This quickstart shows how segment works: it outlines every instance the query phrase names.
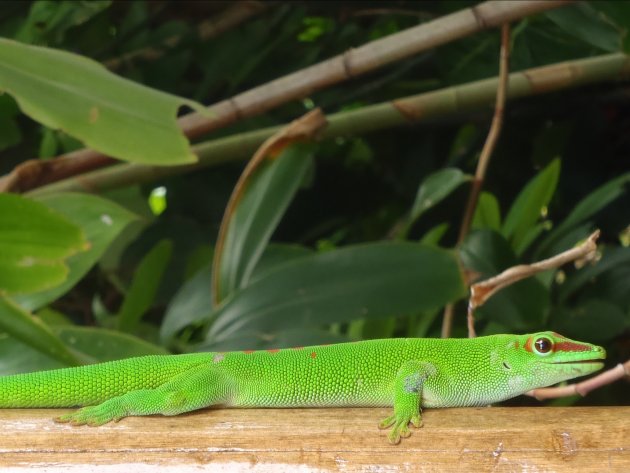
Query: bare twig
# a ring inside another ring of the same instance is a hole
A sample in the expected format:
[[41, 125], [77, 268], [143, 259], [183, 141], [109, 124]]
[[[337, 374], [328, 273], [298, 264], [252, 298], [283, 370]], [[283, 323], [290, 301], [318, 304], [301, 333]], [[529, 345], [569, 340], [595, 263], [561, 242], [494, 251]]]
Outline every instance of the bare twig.
[[462, 243], [468, 234], [474, 213], [478, 202], [479, 194], [483, 185], [488, 165], [502, 128], [505, 103], [507, 94], [509, 74], [509, 60], [510, 28], [509, 24], [503, 24], [501, 30], [501, 43], [500, 56], [499, 79], [494, 113], [490, 129], [486, 140], [478, 161], [477, 168], [472, 183], [465, 212], [460, 229], [458, 240], [458, 245]]
[[229, 224], [239, 202], [253, 174], [266, 159], [276, 157], [291, 143], [313, 139], [327, 124], [326, 120], [321, 110], [317, 108], [297, 119], [265, 141], [256, 152], [243, 171], [233, 190], [225, 210], [215, 248], [212, 266], [212, 294], [213, 302], [216, 306], [220, 301], [220, 275], [221, 265]]
[[[323, 133], [323, 138], [331, 138], [350, 134], [357, 135], [376, 130], [470, 112], [485, 108], [495, 100], [498, 81], [496, 77], [420, 94], [327, 116], [329, 125]], [[51, 183], [30, 192], [34, 194], [63, 191], [79, 191], [96, 192], [138, 183], [147, 183], [229, 161], [242, 160], [250, 156], [263, 141], [283, 127], [277, 126], [228, 136], [194, 145], [192, 150], [199, 158], [199, 162], [191, 165], [161, 166], [126, 163], [95, 171], [58, 182], [48, 173], [55, 173], [55, 168], [47, 169], [42, 177], [48, 177]], [[508, 93], [508, 99], [524, 97], [605, 81], [620, 81], [630, 77], [630, 58], [621, 52], [534, 68], [510, 74]], [[78, 160], [58, 158], [44, 163], [73, 165]], [[2, 181], [8, 179], [10, 175], [0, 178], [0, 189]], [[25, 189], [37, 186], [33, 183]]]
[[625, 377], [630, 377], [630, 360], [623, 363], [618, 363], [615, 367], [587, 380], [574, 384], [570, 384], [565, 386], [546, 388], [539, 388], [528, 392], [526, 395], [534, 397], [539, 400], [551, 399], [576, 395], [585, 396], [591, 391], [605, 386]]
[[[509, 80], [510, 25], [506, 23], [501, 26], [501, 40], [499, 72], [499, 76], [494, 113], [490, 129], [480, 156], [474, 178], [473, 178], [465, 212], [462, 221], [458, 238], [457, 246], [461, 245], [469, 231], [474, 213], [485, 177], [486, 171], [501, 130], [503, 121], [503, 116]], [[442, 338], [448, 338], [451, 332], [454, 314], [454, 304], [450, 303], [445, 309], [443, 317]], [[468, 329], [469, 337], [474, 337], [474, 329], [469, 312]]]
[[[180, 118], [178, 122], [185, 135], [190, 138], [197, 137], [246, 118], [260, 114], [289, 101], [305, 97], [316, 91], [359, 76], [383, 66], [472, 34], [476, 32], [571, 3], [574, 0], [548, 0], [544, 2], [533, 0], [488, 1], [368, 43], [337, 56], [247, 91], [209, 107], [210, 115], [191, 113]], [[86, 149], [70, 153], [67, 158], [99, 161], [92, 164], [83, 164], [84, 168], [95, 169], [113, 162], [103, 159], [102, 154], [92, 150]], [[0, 178], [0, 191], [12, 190], [7, 179]], [[10, 183], [20, 189], [26, 189], [14, 178]]]
[[494, 294], [505, 287], [518, 281], [532, 276], [540, 272], [557, 268], [569, 262], [581, 259], [591, 259], [596, 253], [597, 248], [596, 241], [600, 235], [600, 231], [596, 229], [584, 242], [577, 246], [550, 258], [534, 263], [514, 266], [493, 277], [472, 285], [470, 291], [469, 307], [471, 311], [482, 305]]
[[596, 253], [597, 248], [596, 241], [600, 235], [600, 231], [596, 230], [581, 244], [575, 247], [550, 258], [534, 263], [514, 266], [504, 271], [498, 275], [475, 284], [471, 285], [469, 302], [468, 307], [468, 329], [469, 337], [475, 337], [474, 320], [474, 309], [481, 306], [493, 295], [500, 290], [518, 281], [532, 276], [543, 271], [557, 268], [569, 262], [581, 259], [592, 259]]
[[[244, 0], [235, 2], [227, 8], [212, 18], [202, 21], [197, 27], [197, 36], [199, 40], [206, 41], [217, 36], [247, 20], [253, 16], [267, 9], [273, 2], [266, 2], [251, 0]], [[109, 70], [116, 70], [122, 65], [139, 59], [144, 60], [154, 60], [159, 58], [169, 49], [171, 49], [178, 45], [183, 38], [178, 35], [169, 37], [165, 40], [157, 47], [149, 47], [129, 52], [119, 57], [113, 58], [105, 61], [104, 64]]]

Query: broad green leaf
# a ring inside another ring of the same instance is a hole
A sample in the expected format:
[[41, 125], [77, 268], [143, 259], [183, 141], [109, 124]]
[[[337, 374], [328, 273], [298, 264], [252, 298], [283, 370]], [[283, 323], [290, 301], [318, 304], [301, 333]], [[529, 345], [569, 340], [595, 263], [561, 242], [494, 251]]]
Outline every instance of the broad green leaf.
[[[511, 331], [519, 331], [530, 330], [541, 326], [547, 313], [549, 302], [549, 292], [537, 278], [529, 278], [518, 282], [500, 291], [494, 295], [481, 307], [477, 310], [477, 314], [491, 321], [509, 327]], [[498, 233], [491, 230], [479, 230], [471, 233], [463, 243], [460, 254], [465, 267], [481, 274], [480, 280], [493, 276], [508, 268], [517, 264], [516, 256], [505, 239]]]
[[400, 242], [359, 245], [296, 259], [262, 275], [230, 298], [217, 311], [208, 334], [208, 341], [215, 342], [237, 334], [260, 331], [264, 333], [306, 326], [318, 327], [327, 324], [365, 318], [373, 318], [406, 315], [441, 306], [464, 295], [464, 284], [455, 255], [449, 251], [417, 244]]
[[519, 194], [512, 205], [506, 217], [502, 230], [503, 235], [511, 242], [513, 248], [522, 248], [523, 241], [527, 237], [529, 230], [538, 223], [544, 208], [548, 205], [555, 191], [559, 177], [560, 171], [560, 159], [555, 159], [532, 179], [528, 183]]
[[251, 333], [239, 333], [233, 337], [227, 338], [214, 342], [208, 341], [196, 346], [194, 351], [224, 351], [247, 350], [256, 350], [312, 346], [328, 344], [348, 342], [352, 340], [342, 335], [334, 334], [329, 331], [309, 327], [285, 330], [280, 330], [273, 333], [263, 333], [259, 332]]
[[545, 13], [546, 16], [568, 33], [595, 47], [608, 52], [619, 51], [621, 48], [621, 33], [610, 23], [605, 20], [592, 6], [585, 2], [580, 2], [573, 5], [569, 5], [558, 9], [553, 9]]
[[230, 221], [220, 259], [219, 275], [220, 279], [218, 300], [222, 301], [235, 290], [246, 285], [273, 232], [311, 166], [314, 148], [313, 144], [291, 144], [276, 158], [265, 161], [246, 184], [246, 188]]
[[439, 242], [444, 235], [448, 230], [450, 225], [447, 223], [442, 223], [428, 230], [421, 238], [420, 243], [433, 246], [438, 246]]
[[22, 139], [22, 133], [16, 121], [16, 115], [20, 115], [19, 108], [14, 100], [9, 95], [0, 95], [0, 151], [18, 144]]
[[493, 194], [484, 191], [480, 194], [477, 206], [474, 213], [471, 227], [474, 229], [479, 229], [488, 228], [496, 231], [500, 231], [501, 225], [500, 207], [497, 199]]
[[71, 222], [81, 228], [90, 246], [89, 250], [73, 255], [66, 260], [70, 269], [68, 277], [60, 284], [50, 289], [30, 294], [18, 295], [13, 299], [27, 310], [35, 310], [53, 301], [73, 287], [99, 259], [106, 249], [125, 227], [137, 217], [123, 208], [109, 201], [91, 194], [67, 193], [54, 194], [38, 196], [37, 200], [49, 208], [64, 216]]
[[[166, 350], [133, 336], [109, 330], [86, 327], [64, 326], [51, 328], [54, 334], [68, 346], [81, 353], [83, 357], [92, 362], [104, 362], [136, 356], [170, 354]], [[49, 356], [14, 338], [5, 333], [0, 333], [0, 375], [8, 375], [18, 373], [62, 368], [70, 365]]]
[[58, 337], [54, 335], [50, 328], [38, 319], [5, 296], [0, 295], [0, 328], [13, 337], [41, 352], [64, 363], [71, 365], [77, 365], [81, 364], [81, 360], [69, 349], [64, 344]]
[[137, 267], [129, 290], [124, 300], [118, 316], [119, 330], [126, 332], [130, 332], [134, 331], [143, 315], [153, 304], [155, 295], [162, 280], [162, 276], [169, 262], [172, 252], [172, 242], [168, 240], [161, 240], [148, 252]]
[[515, 253], [520, 257], [529, 247], [542, 233], [548, 226], [551, 222], [545, 221], [542, 222], [538, 223], [528, 229], [528, 231], [524, 234], [522, 238], [519, 238], [519, 242], [518, 246], [515, 246], [514, 249]]
[[561, 308], [551, 321], [550, 328], [572, 338], [597, 342], [608, 341], [622, 333], [626, 329], [630, 327], [630, 323], [622, 310], [616, 305], [606, 300], [592, 298], [587, 300], [584, 304], [572, 309]]
[[626, 173], [613, 179], [602, 185], [590, 193], [578, 203], [567, 217], [558, 226], [554, 228], [540, 245], [537, 251], [537, 256], [552, 256], [549, 250], [553, 245], [557, 245], [558, 241], [563, 238], [575, 227], [588, 219], [625, 193], [630, 182], [630, 173]]
[[167, 308], [165, 316], [160, 329], [160, 340], [162, 344], [168, 345], [178, 332], [188, 326], [198, 324], [208, 320], [212, 313], [212, 299], [210, 290], [212, 278], [212, 271], [209, 264], [207, 267], [200, 270], [191, 278], [182, 285], [171, 301]]
[[68, 364], [51, 357], [25, 344], [6, 333], [0, 333], [0, 374], [2, 376], [20, 373], [62, 368], [70, 366]]
[[444, 168], [426, 177], [419, 187], [417, 193], [411, 212], [409, 220], [409, 225], [411, 225], [426, 211], [439, 203], [464, 182], [470, 180], [470, 177], [457, 168]]
[[295, 259], [313, 255], [314, 251], [309, 248], [295, 244], [289, 244], [272, 243], [268, 244], [254, 270], [250, 280], [254, 280], [264, 275], [268, 271], [272, 270], [279, 266]]
[[134, 336], [110, 330], [100, 328], [69, 326], [64, 326], [54, 330], [67, 346], [68, 346], [90, 357], [96, 362], [103, 362], [138, 356], [170, 354], [167, 350]]
[[[160, 328], [160, 341], [166, 346], [178, 332], [189, 326], [199, 326], [207, 322], [212, 313], [212, 302], [210, 290], [211, 286], [211, 268], [209, 264], [197, 272], [194, 276], [184, 283], [169, 304], [162, 324]], [[270, 243], [266, 248], [252, 275], [252, 282], [264, 276], [267, 272], [298, 258], [312, 255], [313, 251], [302, 246]]]
[[608, 247], [604, 249], [602, 258], [596, 264], [590, 265], [570, 275], [565, 282], [558, 287], [558, 300], [560, 303], [565, 302], [568, 298], [577, 293], [586, 285], [594, 281], [602, 274], [618, 266], [630, 264], [630, 248], [624, 247]]
[[195, 102], [155, 90], [117, 76], [98, 63], [85, 57], [59, 50], [26, 45], [0, 37], [0, 89], [14, 97], [25, 114], [51, 128], [63, 130], [89, 147], [108, 155], [123, 160], [148, 164], [169, 165], [195, 162], [197, 159], [177, 125], [176, 118], [178, 109], [184, 105], [201, 111], [203, 107]]
[[31, 292], [49, 288], [62, 283], [68, 275], [68, 268], [65, 261], [72, 254], [87, 248], [87, 243], [81, 229], [60, 214], [37, 202], [17, 195], [4, 193], [0, 195], [0, 292], [15, 293]]
[[15, 39], [22, 42], [33, 43], [49, 42], [60, 43], [63, 39], [68, 29], [86, 22], [111, 4], [111, 0], [71, 1], [65, 0], [61, 1], [37, 0], [31, 4], [27, 19], [16, 34]]

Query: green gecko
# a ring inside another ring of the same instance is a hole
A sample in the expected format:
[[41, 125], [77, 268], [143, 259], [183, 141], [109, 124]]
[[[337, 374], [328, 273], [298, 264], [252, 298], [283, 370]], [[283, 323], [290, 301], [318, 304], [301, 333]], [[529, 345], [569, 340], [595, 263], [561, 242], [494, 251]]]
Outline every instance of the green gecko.
[[482, 406], [508, 399], [531, 390], [592, 373], [602, 368], [606, 350], [598, 346], [571, 340], [550, 331], [525, 335], [497, 335], [468, 339], [387, 339], [288, 349], [235, 352], [219, 352], [139, 357], [91, 365], [0, 377], [0, 408], [29, 408], [89, 406], [59, 417], [57, 421], [98, 426], [131, 415], [174, 415], [211, 406], [230, 407], [278, 407], [393, 406], [393, 414], [380, 422], [380, 428], [393, 427], [387, 436], [393, 444], [410, 435], [409, 424], [421, 427], [421, 407]]

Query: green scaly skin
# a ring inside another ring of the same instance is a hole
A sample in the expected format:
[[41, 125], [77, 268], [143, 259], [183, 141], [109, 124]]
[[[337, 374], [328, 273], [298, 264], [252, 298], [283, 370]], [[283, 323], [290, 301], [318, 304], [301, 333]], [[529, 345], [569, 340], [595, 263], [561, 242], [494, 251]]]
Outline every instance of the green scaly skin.
[[393, 444], [410, 435], [409, 424], [419, 427], [421, 423], [421, 407], [449, 407], [486, 405], [508, 399], [531, 390], [592, 373], [602, 368], [605, 351], [601, 347], [571, 340], [552, 332], [525, 335], [496, 335], [471, 339], [390, 339], [288, 349], [247, 352], [207, 353], [141, 357], [80, 367], [0, 377], [0, 408], [89, 406], [59, 417], [58, 421], [76, 424], [99, 425], [133, 415], [174, 415], [210, 406], [237, 407], [287, 407], [394, 406], [393, 414], [379, 424], [381, 428], [393, 427], [387, 437]]

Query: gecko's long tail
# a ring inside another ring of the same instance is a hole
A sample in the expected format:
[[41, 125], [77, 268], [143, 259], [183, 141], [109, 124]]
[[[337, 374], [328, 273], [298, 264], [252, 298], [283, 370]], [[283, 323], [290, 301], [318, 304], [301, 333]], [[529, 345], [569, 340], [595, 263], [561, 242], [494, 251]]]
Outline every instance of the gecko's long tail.
[[115, 396], [139, 389], [150, 389], [160, 386], [175, 376], [211, 359], [212, 354], [199, 353], [183, 355], [152, 355], [90, 365], [0, 377], [0, 408], [15, 407], [31, 408], [42, 407], [71, 407], [96, 404]]

